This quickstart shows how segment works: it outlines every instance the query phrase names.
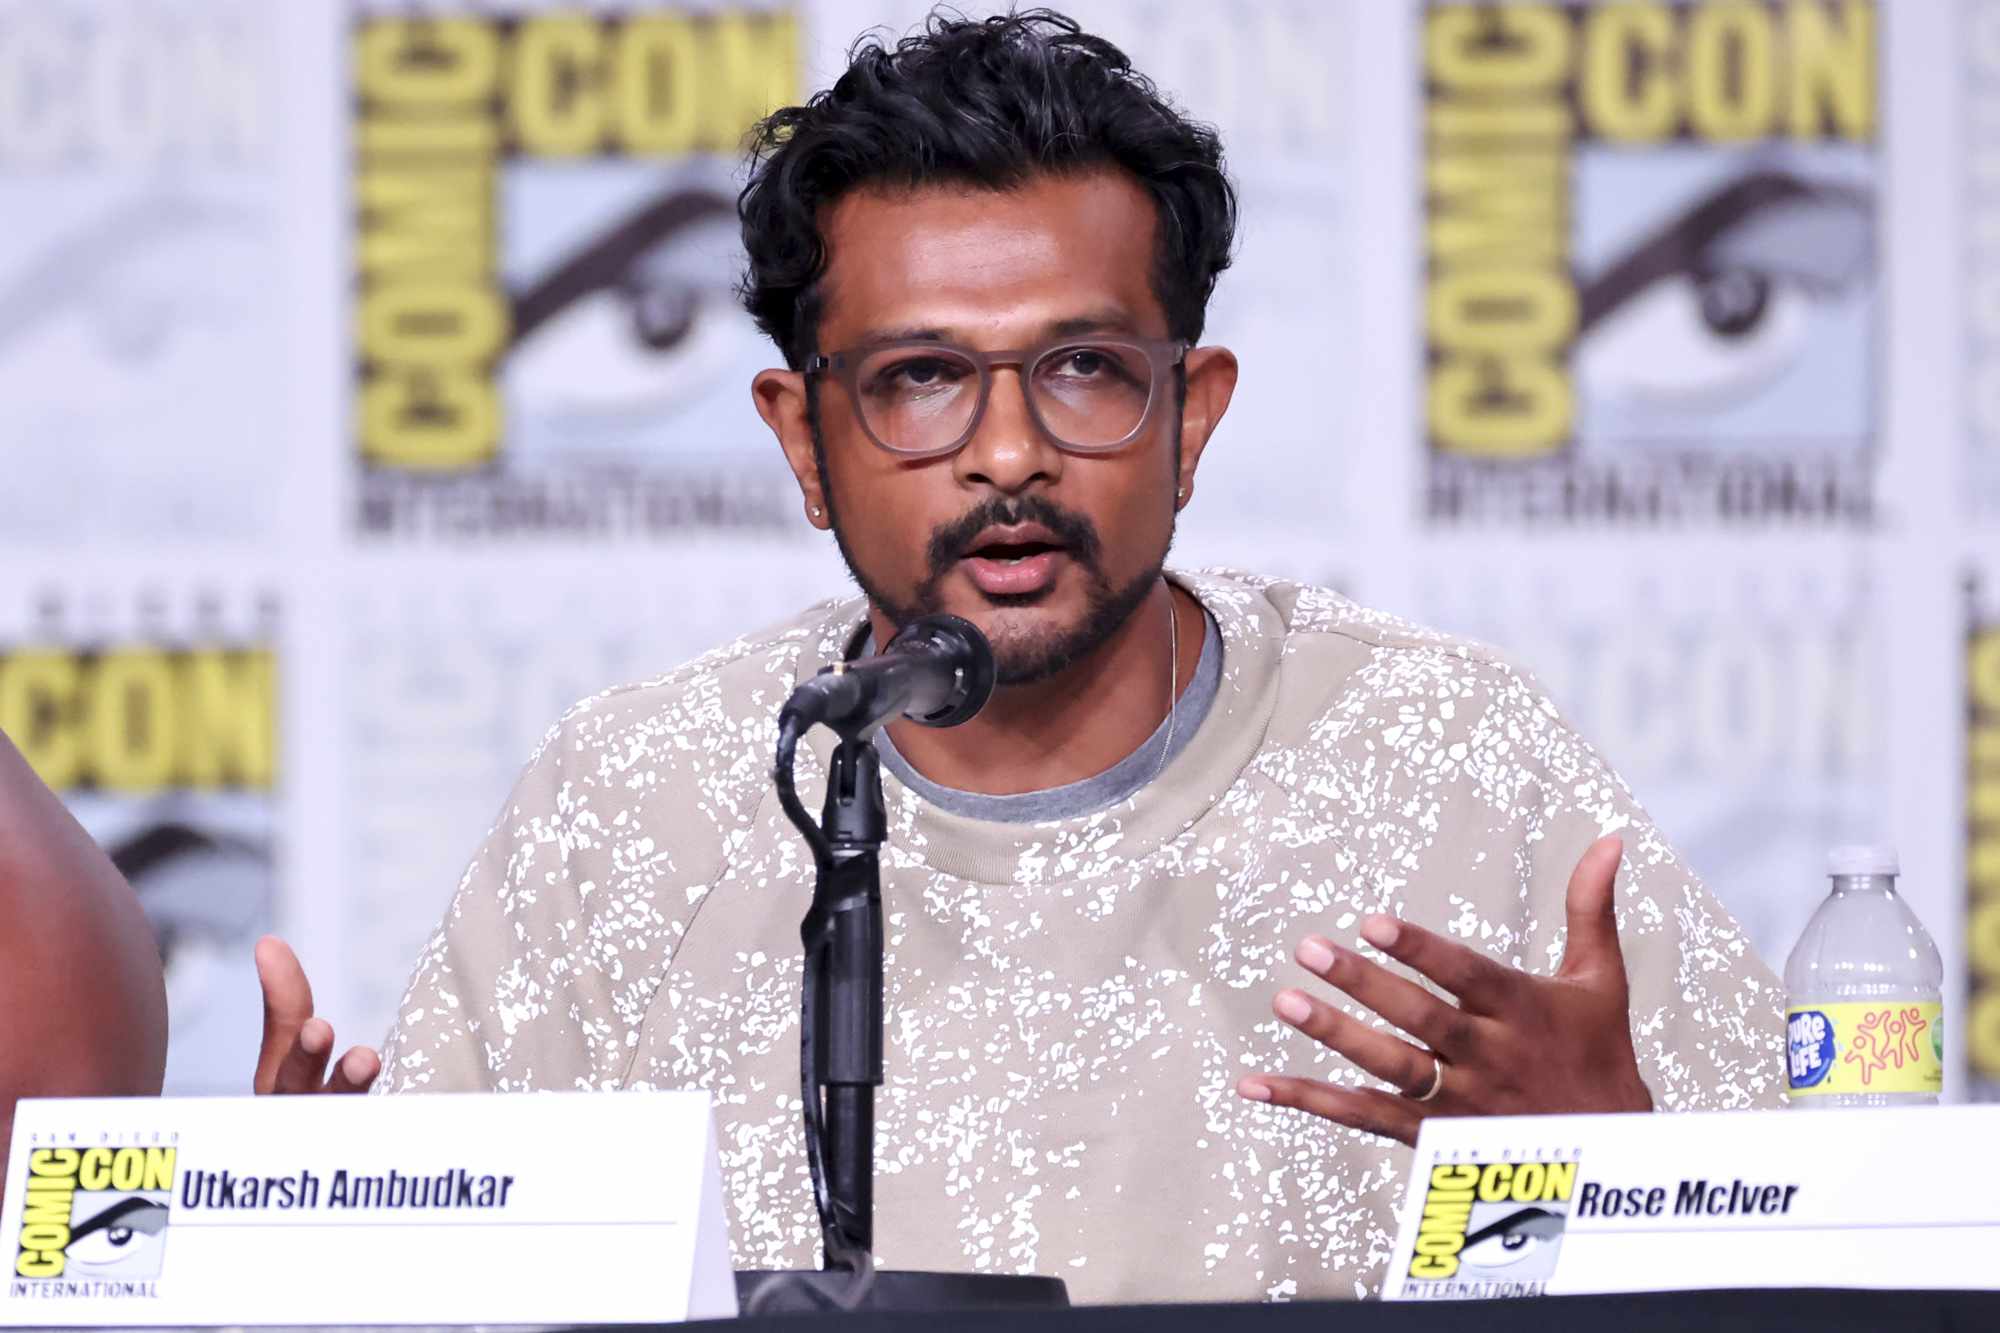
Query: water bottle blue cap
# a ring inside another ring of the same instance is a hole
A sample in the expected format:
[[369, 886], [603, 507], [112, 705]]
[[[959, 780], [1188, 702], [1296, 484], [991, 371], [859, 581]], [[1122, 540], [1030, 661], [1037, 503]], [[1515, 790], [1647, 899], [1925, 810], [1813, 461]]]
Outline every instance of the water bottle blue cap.
[[1887, 875], [1893, 876], [1900, 874], [1898, 850], [1892, 845], [1877, 843], [1857, 843], [1839, 845], [1829, 849], [1827, 874], [1834, 876]]

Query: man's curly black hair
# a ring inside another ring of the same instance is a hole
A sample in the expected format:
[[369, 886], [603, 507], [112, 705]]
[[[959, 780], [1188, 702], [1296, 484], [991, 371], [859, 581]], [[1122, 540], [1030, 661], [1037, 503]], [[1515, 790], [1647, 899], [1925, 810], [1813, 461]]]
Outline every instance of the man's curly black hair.
[[783, 107], [758, 124], [750, 135], [751, 175], [737, 203], [749, 262], [739, 290], [743, 303], [795, 370], [815, 353], [820, 310], [818, 286], [829, 259], [821, 225], [828, 206], [862, 185], [908, 187], [939, 183], [1005, 190], [1040, 172], [1068, 173], [1113, 166], [1131, 173], [1155, 200], [1158, 223], [1153, 285], [1167, 315], [1169, 337], [1198, 341], [1216, 278], [1229, 263], [1238, 209], [1215, 131], [1180, 115], [1114, 44], [1083, 32], [1075, 21], [1051, 10], [1035, 9], [976, 21], [933, 11], [923, 31], [888, 47], [876, 36], [859, 41], [841, 78], [801, 106]]

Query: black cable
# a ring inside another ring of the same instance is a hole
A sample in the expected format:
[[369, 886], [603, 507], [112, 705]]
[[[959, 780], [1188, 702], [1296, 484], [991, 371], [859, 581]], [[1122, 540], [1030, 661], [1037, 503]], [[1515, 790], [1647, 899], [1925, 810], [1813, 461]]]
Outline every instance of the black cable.
[[817, 875], [822, 878], [830, 873], [832, 866], [831, 848], [818, 824], [804, 807], [797, 795], [793, 771], [797, 746], [804, 732], [818, 720], [794, 705], [788, 705], [780, 714], [773, 779], [784, 813], [805, 838], [812, 853]]
[[[817, 1060], [817, 1000], [830, 929], [824, 905], [817, 894], [801, 926], [804, 961], [801, 1006], [801, 1095], [807, 1156], [816, 1209], [820, 1220], [826, 1267], [872, 1273], [872, 1261], [854, 1246], [838, 1217], [827, 1182], [823, 1109], [815, 1076]], [[830, 843], [797, 796], [794, 774], [796, 751], [802, 733], [812, 720], [803, 710], [788, 706], [780, 715], [773, 779], [784, 812], [805, 838], [812, 852], [819, 883], [827, 882], [833, 867]]]

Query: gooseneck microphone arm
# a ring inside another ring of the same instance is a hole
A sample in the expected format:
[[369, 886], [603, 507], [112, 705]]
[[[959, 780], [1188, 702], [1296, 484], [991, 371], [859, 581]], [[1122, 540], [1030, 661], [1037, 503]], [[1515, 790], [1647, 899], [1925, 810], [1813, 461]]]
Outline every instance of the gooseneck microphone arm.
[[[807, 1155], [822, 1233], [825, 1269], [872, 1275], [873, 1091], [883, 1083], [883, 937], [878, 855], [887, 833], [878, 756], [870, 738], [879, 726], [899, 713], [928, 726], [954, 726], [977, 714], [994, 688], [995, 666], [990, 648], [976, 627], [956, 617], [936, 615], [910, 622], [877, 656], [828, 668], [798, 686], [781, 711], [773, 776], [781, 807], [811, 848], [815, 870], [814, 896], [800, 927], [804, 959], [801, 1024], [801, 1081]], [[811, 725], [824, 723], [841, 736], [832, 757], [821, 818], [816, 824], [798, 797], [793, 771], [798, 743]]]

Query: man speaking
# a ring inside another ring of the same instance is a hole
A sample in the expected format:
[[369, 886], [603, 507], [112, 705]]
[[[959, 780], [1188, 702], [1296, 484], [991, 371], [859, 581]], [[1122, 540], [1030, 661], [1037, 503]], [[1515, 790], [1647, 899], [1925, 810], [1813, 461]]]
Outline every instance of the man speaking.
[[[798, 1123], [798, 927], [812, 866], [768, 779], [778, 708], [796, 682], [934, 610], [972, 619], [995, 646], [1001, 683], [982, 715], [953, 731], [894, 724], [881, 739], [891, 831], [882, 859], [887, 936], [888, 1082], [878, 1097], [877, 1248], [888, 1267], [1044, 1272], [1085, 1301], [1355, 1296], [1380, 1282], [1415, 1130], [1424, 1115], [1742, 1107], [1778, 1100], [1780, 989], [1613, 773], [1525, 676], [1484, 648], [1404, 624], [1325, 591], [1258, 577], [1164, 573], [1170, 540], [1238, 376], [1231, 352], [1200, 344], [1206, 301], [1231, 252], [1236, 207], [1215, 134], [1173, 110], [1112, 46], [1051, 13], [943, 19], [895, 46], [862, 43], [834, 87], [760, 125], [740, 210], [748, 261], [743, 298], [788, 365], [756, 376], [751, 395], [795, 472], [807, 522], [832, 531], [864, 599], [818, 607], [655, 679], [588, 698], [558, 722], [527, 767], [423, 955], [381, 1057], [357, 1047], [324, 1076], [333, 1041], [287, 948], [260, 946], [268, 1009], [259, 1090], [701, 1088], [714, 1095], [739, 1266], [810, 1266], [818, 1237]], [[818, 732], [798, 764], [802, 794], [814, 803], [831, 741]]]

